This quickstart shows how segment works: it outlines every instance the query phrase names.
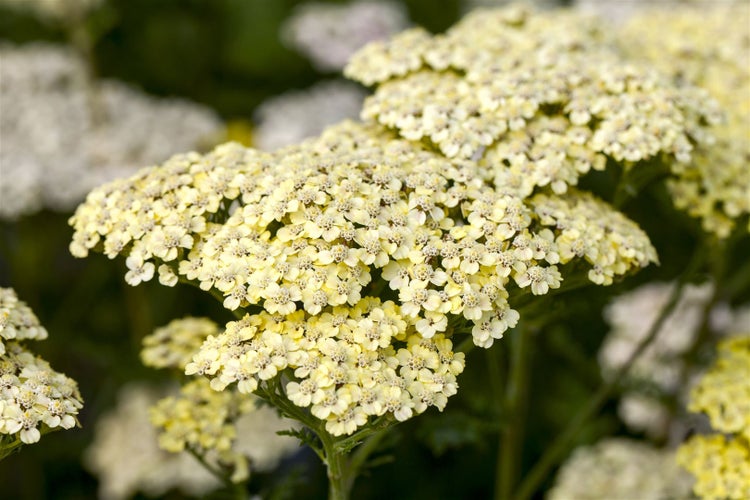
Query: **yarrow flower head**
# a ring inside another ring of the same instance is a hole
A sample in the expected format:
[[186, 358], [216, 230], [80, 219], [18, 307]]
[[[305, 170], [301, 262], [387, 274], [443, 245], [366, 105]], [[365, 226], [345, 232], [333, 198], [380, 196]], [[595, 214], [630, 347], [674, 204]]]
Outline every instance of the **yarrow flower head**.
[[713, 428], [721, 434], [693, 436], [678, 450], [677, 461], [697, 478], [693, 491], [702, 498], [721, 498], [742, 499], [750, 497], [750, 335], [729, 337], [720, 343], [718, 359], [714, 365], [691, 391], [689, 410], [707, 414]]
[[157, 428], [159, 447], [171, 453], [191, 451], [210, 463], [232, 471], [232, 482], [243, 482], [249, 476], [249, 465], [246, 456], [233, 450], [233, 443], [237, 437], [235, 421], [255, 409], [255, 399], [242, 396], [235, 391], [218, 392], [211, 389], [208, 380], [201, 377], [182, 386], [178, 396], [169, 396], [159, 401], [150, 409], [150, 421]]
[[[298, 402], [306, 408], [329, 389], [328, 408], [315, 411], [338, 433], [351, 433], [370, 416], [383, 415], [387, 406], [400, 420], [431, 405], [442, 408], [445, 398], [455, 392], [454, 377], [463, 369], [463, 357], [453, 352], [450, 338], [458, 324], [466, 324], [476, 344], [487, 348], [520, 318], [509, 304], [510, 291], [523, 287], [538, 296], [560, 286], [563, 276], [558, 266], [579, 261], [593, 282], [603, 284], [657, 259], [647, 236], [635, 224], [595, 197], [572, 189], [561, 195], [541, 191], [529, 200], [507, 185], [495, 186], [492, 175], [472, 161], [447, 158], [371, 125], [346, 122], [328, 129], [321, 137], [268, 154], [228, 144], [205, 156], [190, 154], [175, 157], [161, 167], [145, 169], [131, 179], [116, 181], [92, 192], [70, 221], [76, 230], [70, 250], [81, 258], [94, 248], [112, 257], [126, 255], [127, 281], [133, 285], [152, 279], [158, 267], [160, 282], [171, 286], [180, 279], [197, 283], [202, 289], [223, 296], [225, 308], [249, 312], [239, 325], [229, 326], [224, 334], [209, 338], [187, 371], [212, 376], [215, 388], [237, 381], [244, 392], [251, 392], [285, 368], [310, 364], [297, 377], [319, 377], [312, 369], [337, 370], [304, 389], [312, 392]], [[371, 384], [355, 380], [364, 373], [394, 375], [399, 379], [389, 398], [403, 402], [370, 407], [365, 413], [353, 412], [360, 396], [341, 389], [348, 384]], [[430, 364], [415, 369], [410, 360], [414, 349], [429, 351]], [[421, 377], [449, 377], [424, 387]]]
[[691, 478], [674, 463], [674, 451], [658, 449], [646, 443], [622, 438], [609, 438], [593, 445], [576, 449], [568, 461], [564, 463], [559, 472], [555, 484], [547, 496], [548, 500], [599, 500], [605, 498], [613, 500], [629, 500], [637, 498], [643, 500], [685, 499], [690, 498]]
[[750, 86], [750, 46], [747, 42], [750, 5], [746, 2], [704, 2], [699, 4], [666, 9], [645, 9], [629, 21], [620, 34], [620, 42], [625, 51], [654, 65], [680, 83], [696, 84], [706, 89], [726, 110], [726, 121], [714, 131], [716, 142], [697, 146], [690, 162], [681, 165], [676, 177], [668, 182], [668, 186], [676, 206], [701, 219], [704, 230], [726, 238], [740, 219], [746, 217], [750, 230], [750, 170], [747, 163], [750, 156], [750, 94], [747, 90]]
[[[237, 434], [237, 426], [258, 410], [259, 400], [253, 396], [241, 394], [235, 389], [219, 392], [213, 391], [207, 378], [196, 378], [181, 387], [178, 395], [169, 396], [161, 400], [150, 410], [151, 422], [158, 430], [158, 443], [161, 448], [172, 453], [188, 451], [231, 475], [232, 481], [239, 482], [248, 478], [250, 468], [266, 467], [277, 460], [280, 455], [274, 449], [287, 450], [285, 446], [273, 444], [280, 439], [268, 440], [264, 453], [260, 454], [252, 451], [256, 442], [260, 443], [257, 431], [247, 432], [244, 437]], [[208, 319], [188, 317], [175, 320], [144, 338], [141, 357], [145, 365], [157, 368], [172, 368], [182, 372], [207, 338], [213, 338], [220, 333], [219, 325]], [[268, 415], [268, 411], [263, 411], [263, 418], [268, 421], [267, 428], [276, 428], [283, 424], [276, 414]], [[236, 446], [243, 441], [247, 443], [240, 450]], [[294, 441], [286, 438], [281, 441]], [[248, 458], [254, 461], [251, 465]]]
[[20, 301], [12, 289], [0, 288], [0, 345], [3, 349], [0, 353], [0, 459], [21, 443], [28, 444], [36, 443], [43, 433], [58, 429], [70, 429], [77, 424], [77, 415], [82, 406], [82, 400], [76, 382], [51, 368], [49, 364], [29, 351], [18, 342], [24, 339], [45, 339], [48, 333], [39, 323], [36, 317], [24, 302]]
[[637, 166], [647, 169], [646, 160], [663, 158], [677, 172], [690, 159], [694, 145], [711, 142], [705, 123], [717, 123], [722, 116], [717, 104], [702, 90], [687, 86], [680, 88], [658, 73], [627, 61], [603, 33], [600, 20], [571, 12], [535, 13], [525, 6], [515, 5], [503, 9], [474, 11], [444, 34], [432, 36], [420, 28], [407, 31], [386, 42], [372, 43], [356, 54], [345, 69], [346, 75], [366, 85], [376, 86], [374, 94], [365, 101], [362, 117], [393, 129], [407, 139], [427, 142], [450, 158], [473, 158], [494, 175], [496, 185], [509, 185], [527, 195], [540, 186], [550, 186], [555, 193], [563, 193], [589, 170], [604, 170], [609, 158], [628, 170]]

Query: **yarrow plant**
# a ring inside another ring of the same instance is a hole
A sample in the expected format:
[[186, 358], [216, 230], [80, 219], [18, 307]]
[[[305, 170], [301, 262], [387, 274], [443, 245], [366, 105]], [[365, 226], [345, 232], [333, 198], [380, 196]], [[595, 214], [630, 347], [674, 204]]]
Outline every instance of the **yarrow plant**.
[[[164, 286], [189, 283], [216, 297], [237, 319], [214, 331], [194, 323], [184, 334], [165, 333], [176, 342], [162, 350], [160, 333], [148, 341], [144, 358], [184, 367], [185, 375], [203, 376], [183, 387], [185, 404], [169, 401], [178, 413], [156, 408], [153, 421], [165, 428], [165, 444], [178, 448], [200, 433], [203, 421], [215, 423], [220, 435], [205, 438], [210, 444], [227, 442], [221, 419], [190, 416], [216, 401], [223, 408], [236, 396], [239, 413], [252, 393], [305, 426], [294, 434], [310, 445], [327, 464], [331, 498], [346, 498], [358, 472], [385, 429], [434, 407], [442, 410], [457, 389], [469, 344], [487, 348], [523, 320], [524, 308], [554, 290], [589, 282], [605, 286], [658, 260], [647, 234], [633, 221], [596, 195], [575, 186], [588, 170], [620, 169], [627, 194], [663, 170], [679, 175], [677, 164], [690, 162], [695, 145], [711, 143], [709, 128], [722, 114], [707, 93], [626, 61], [591, 20], [571, 14], [535, 14], [521, 7], [472, 14], [444, 35], [430, 36], [419, 28], [365, 48], [351, 60], [345, 74], [376, 88], [363, 107], [363, 123], [343, 122], [300, 144], [267, 153], [228, 143], [205, 155], [190, 152], [93, 190], [69, 221], [75, 231], [69, 250], [78, 258], [95, 251], [126, 258], [126, 281], [133, 286], [157, 277]], [[209, 335], [199, 347], [188, 338], [193, 330]]]
[[26, 340], [42, 340], [47, 338], [47, 332], [29, 307], [19, 299], [12, 288], [0, 288], [0, 458], [6, 457], [24, 444], [38, 443], [42, 435], [60, 429], [70, 429], [78, 424], [77, 415], [83, 404], [76, 382], [63, 374], [53, 370], [48, 363], [25, 348], [20, 342]]

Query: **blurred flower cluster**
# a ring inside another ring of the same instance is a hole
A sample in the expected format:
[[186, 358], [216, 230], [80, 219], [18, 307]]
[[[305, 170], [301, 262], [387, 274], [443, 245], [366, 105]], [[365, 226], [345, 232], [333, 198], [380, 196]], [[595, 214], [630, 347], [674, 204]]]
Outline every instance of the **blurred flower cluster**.
[[689, 410], [707, 414], [715, 434], [693, 436], [679, 448], [677, 461], [696, 477], [694, 492], [702, 498], [719, 498], [742, 499], [750, 497], [750, 335], [746, 332], [738, 332], [743, 334], [731, 337], [719, 343], [718, 360], [691, 391]]
[[[699, 336], [707, 334], [712, 338], [734, 332], [750, 330], [750, 307], [730, 308], [727, 304], [714, 302], [715, 286], [709, 282], [701, 285], [687, 285], [678, 303], [661, 327], [660, 334], [635, 361], [626, 380], [622, 381], [625, 391], [619, 403], [618, 412], [621, 419], [634, 431], [645, 431], [651, 438], [662, 439], [671, 433], [669, 427], [674, 406], [683, 407], [687, 402], [689, 382], [700, 372], [700, 368], [686, 358], [696, 349]], [[675, 284], [652, 282], [615, 298], [604, 310], [604, 315], [611, 328], [603, 342], [599, 354], [599, 361], [604, 378], [608, 379], [629, 360], [639, 345], [648, 335], [650, 329], [673, 292]]]
[[[121, 391], [117, 408], [98, 422], [95, 440], [87, 453], [87, 466], [101, 478], [100, 493], [104, 498], [126, 498], [139, 490], [155, 496], [178, 486], [189, 494], [199, 496], [221, 487], [223, 481], [238, 483], [246, 480], [252, 471], [262, 471], [274, 468], [283, 456], [297, 448], [296, 439], [276, 435], [276, 431], [292, 429], [295, 423], [279, 418], [275, 409], [258, 406], [259, 401], [235, 391], [217, 392], [211, 389], [206, 379], [199, 378], [187, 382], [178, 389], [173, 387], [161, 389], [143, 384], [128, 386]], [[143, 339], [142, 360], [146, 366], [183, 371], [193, 354], [207, 337], [220, 331], [217, 325], [206, 318], [188, 318], [174, 320]], [[133, 435], [141, 436], [138, 440], [132, 440]]]
[[684, 499], [690, 498], [691, 481], [689, 476], [676, 465], [674, 458], [674, 452], [658, 449], [644, 442], [621, 438], [610, 438], [590, 446], [578, 448], [560, 469], [555, 484], [546, 498], [550, 500], [630, 500], [634, 499], [645, 500]]
[[317, 69], [324, 71], [340, 71], [355, 52], [370, 41], [385, 39], [406, 28], [409, 23], [407, 14], [403, 6], [394, 2], [378, 0], [358, 0], [345, 5], [311, 2], [299, 5], [292, 16], [287, 20], [283, 29], [283, 36], [287, 43], [308, 57]]
[[305, 90], [293, 91], [268, 99], [259, 106], [256, 112], [257, 127], [253, 137], [253, 145], [259, 149], [270, 151], [297, 143], [319, 134], [328, 126], [344, 120], [357, 118], [365, 96], [364, 91], [351, 83], [338, 80], [322, 81]]
[[180, 99], [156, 99], [115, 81], [89, 81], [84, 63], [71, 49], [52, 45], [33, 44], [21, 46], [0, 45], [0, 57], [3, 61], [0, 83], [0, 130], [3, 140], [0, 157], [0, 218], [11, 219], [46, 208], [68, 212], [94, 187], [114, 178], [128, 175], [144, 165], [162, 161], [176, 152], [193, 149], [219, 131], [221, 122], [212, 110]]

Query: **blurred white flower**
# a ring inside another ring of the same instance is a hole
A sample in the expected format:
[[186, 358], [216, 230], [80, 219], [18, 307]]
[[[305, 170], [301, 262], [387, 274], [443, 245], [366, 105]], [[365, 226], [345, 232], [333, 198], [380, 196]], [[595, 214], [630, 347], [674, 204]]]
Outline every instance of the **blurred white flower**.
[[674, 459], [674, 451], [657, 449], [646, 443], [619, 438], [602, 440], [595, 445], [577, 448], [559, 471], [555, 484], [547, 496], [547, 500], [634, 500], [648, 500], [685, 499], [690, 498], [691, 479], [687, 473], [679, 468]]
[[282, 27], [282, 38], [290, 45], [308, 57], [317, 69], [324, 71], [340, 71], [354, 52], [369, 42], [384, 39], [406, 28], [409, 23], [407, 14], [403, 6], [394, 2], [382, 1], [356, 1], [345, 5], [312, 2], [300, 5]]
[[[617, 24], [622, 24], [635, 14], [646, 9], [653, 8], [655, 3], [661, 8], [665, 9], [672, 8], [691, 3], [697, 3], [693, 0], [659, 0], [657, 3], [650, 0], [575, 0], [575, 8], [581, 11], [599, 16], [610, 22]], [[717, 3], [723, 2], [726, 3], [734, 0], [711, 0]]]
[[305, 139], [319, 134], [327, 126], [349, 118], [357, 118], [366, 93], [359, 86], [345, 81], [333, 80], [319, 83], [306, 90], [289, 92], [267, 100], [256, 111], [257, 128], [255, 132], [254, 145], [260, 149], [271, 150], [297, 143]]
[[[93, 443], [86, 452], [84, 461], [88, 469], [99, 477], [99, 497], [105, 500], [116, 500], [128, 498], [138, 492], [153, 496], [163, 495], [171, 489], [177, 488], [187, 495], [202, 496], [223, 485], [188, 452], [170, 453], [159, 447], [159, 431], [153, 426], [149, 414], [159, 400], [166, 395], [175, 395], [178, 391], [165, 391], [143, 384], [130, 384], [120, 390], [116, 407], [97, 421]], [[299, 448], [297, 439], [286, 436], [278, 436], [275, 432], [295, 427], [294, 423], [278, 416], [275, 410], [267, 407], [259, 407], [236, 420], [236, 439], [232, 445], [232, 450], [247, 457], [251, 472], [273, 470], [284, 456]]]
[[283, 457], [297, 450], [300, 446], [298, 440], [294, 438], [276, 435], [278, 431], [299, 427], [296, 423], [290, 420], [279, 418], [275, 409], [267, 406], [260, 406], [255, 411], [245, 414], [236, 421], [237, 441], [233, 444], [233, 449], [249, 458], [251, 470], [266, 471], [274, 469]]
[[184, 493], [196, 496], [203, 495], [221, 486], [220, 482], [193, 457], [186, 453], [172, 454], [159, 448], [156, 429], [151, 425], [149, 418], [149, 408], [159, 400], [162, 392], [146, 385], [132, 384], [121, 389], [116, 407], [97, 421], [93, 442], [86, 452], [84, 459], [87, 468], [99, 477], [99, 497], [105, 500], [115, 500], [129, 498], [139, 491], [154, 496], [163, 494], [173, 488], [179, 488]]
[[[659, 335], [636, 362], [631, 370], [631, 377], [651, 381], [664, 390], [672, 390], [680, 383], [679, 376], [681, 369], [680, 357], [692, 346], [699, 328], [704, 308], [713, 295], [713, 287], [710, 283], [698, 286], [687, 285], [679, 302], [672, 313], [666, 319]], [[600, 350], [599, 361], [605, 376], [614, 372], [624, 364], [636, 349], [640, 342], [646, 338], [652, 325], [669, 299], [674, 285], [667, 283], [651, 283], [619, 297], [605, 308], [604, 315], [611, 329]]]
[[0, 135], [2, 139], [0, 150], [0, 219], [10, 219], [37, 211], [44, 207], [64, 211], [72, 209], [92, 188], [114, 178], [131, 174], [139, 168], [163, 161], [174, 153], [192, 149], [220, 129], [220, 122], [214, 112], [202, 106], [178, 99], [157, 99], [114, 81], [87, 82], [85, 66], [70, 49], [48, 45], [34, 44], [25, 46], [0, 45]]
[[[695, 377], [697, 368], [689, 369], [685, 366], [684, 357], [693, 347], [700, 329], [704, 314], [708, 314], [706, 325], [713, 334], [729, 334], [750, 331], [750, 307], [744, 306], [733, 309], [726, 303], [712, 304], [710, 310], [706, 310], [712, 297], [714, 288], [710, 282], [699, 286], [689, 285], [684, 288], [683, 294], [674, 311], [667, 318], [658, 336], [634, 364], [626, 381], [627, 391], [620, 400], [618, 414], [624, 423], [633, 430], [658, 438], [675, 432], [670, 427], [670, 413], [663, 398], [674, 398], [684, 404], [690, 385], [689, 380]], [[672, 283], [650, 283], [618, 297], [604, 309], [604, 315], [611, 328], [599, 351], [599, 361], [604, 378], [609, 378], [625, 363], [648, 333], [651, 326], [668, 300], [674, 287]], [[671, 422], [679, 427], [679, 422]]]

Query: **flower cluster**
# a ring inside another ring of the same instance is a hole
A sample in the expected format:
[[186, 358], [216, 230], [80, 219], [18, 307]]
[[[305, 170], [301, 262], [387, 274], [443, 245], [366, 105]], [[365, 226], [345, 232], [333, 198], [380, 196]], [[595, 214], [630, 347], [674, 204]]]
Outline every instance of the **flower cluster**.
[[357, 0], [345, 5], [311, 2], [299, 6], [283, 27], [283, 37], [287, 43], [308, 57], [318, 70], [325, 71], [340, 71], [354, 52], [369, 42], [386, 38], [407, 27], [408, 23], [407, 14], [402, 6], [393, 2], [378, 0]]
[[146, 336], [143, 340], [143, 345], [140, 355], [144, 365], [156, 368], [174, 368], [182, 371], [208, 337], [219, 333], [219, 328], [217, 324], [206, 318], [198, 318], [189, 317], [174, 320], [167, 325], [156, 329], [151, 335]]
[[151, 423], [158, 429], [158, 445], [167, 452], [178, 453], [186, 450], [196, 454], [204, 460], [217, 464], [232, 471], [232, 481], [239, 482], [247, 479], [249, 472], [249, 465], [245, 456], [234, 450], [232, 445], [237, 436], [234, 422], [242, 416], [253, 411], [255, 407], [255, 399], [246, 397], [234, 391], [217, 392], [211, 389], [208, 381], [202, 377], [184, 384], [180, 389], [179, 395], [167, 397], [159, 401], [150, 410]]
[[76, 416], [83, 404], [75, 381], [52, 369], [49, 364], [26, 349], [17, 342], [22, 339], [46, 339], [47, 333], [27, 305], [19, 300], [12, 289], [0, 288], [0, 336], [4, 341], [0, 355], [0, 456], [4, 456], [5, 449], [13, 449], [20, 443], [30, 444], [39, 441], [42, 433], [52, 429], [70, 429], [77, 424]]
[[151, 424], [149, 418], [149, 407], [156, 403], [162, 392], [146, 385], [133, 384], [125, 387], [118, 393], [116, 407], [97, 419], [93, 440], [85, 455], [85, 464], [99, 479], [98, 496], [105, 500], [126, 500], [139, 491], [151, 496], [161, 496], [172, 488], [180, 488], [183, 493], [196, 496], [202, 496], [222, 486], [220, 482], [194, 458], [185, 453], [173, 454], [159, 449], [156, 430]]
[[720, 343], [719, 358], [713, 367], [692, 390], [690, 402], [688, 409], [694, 412], [702, 412], [707, 414], [714, 429], [727, 434], [734, 434], [742, 436], [746, 441], [750, 442], [750, 336], [734, 336]]
[[[643, 431], [655, 438], [663, 438], [668, 428], [670, 410], [665, 402], [670, 400], [682, 406], [687, 399], [685, 380], [697, 374], [684, 362], [684, 356], [693, 349], [700, 330], [704, 327], [714, 334], [722, 334], [750, 329], [750, 310], [741, 308], [732, 309], [726, 303], [711, 304], [714, 293], [714, 286], [711, 282], [700, 285], [686, 285], [673, 312], [667, 317], [656, 340], [650, 344], [634, 363], [624, 384], [626, 391], [619, 403], [618, 412], [623, 422], [636, 431]], [[604, 378], [610, 378], [630, 357], [644, 339], [672, 293], [675, 285], [671, 283], [650, 283], [618, 297], [604, 309], [605, 320], [610, 324], [610, 330], [603, 342], [599, 354], [599, 362]]]
[[[268, 154], [228, 144], [205, 156], [190, 154], [174, 157], [161, 167], [145, 169], [130, 179], [116, 181], [93, 191], [71, 219], [75, 231], [70, 251], [82, 258], [93, 248], [111, 257], [127, 255], [127, 281], [133, 285], [152, 279], [158, 267], [160, 282], [172, 286], [181, 278], [223, 298], [225, 308], [247, 310], [250, 328], [239, 334], [231, 328], [216, 345], [208, 341], [188, 371], [216, 375], [227, 360], [227, 372], [214, 379], [214, 387], [237, 380], [245, 393], [256, 389], [256, 377], [264, 381], [297, 362], [283, 354], [270, 361], [269, 353], [301, 351], [313, 359], [321, 359], [321, 345], [301, 340], [300, 325], [320, 323], [338, 333], [326, 341], [347, 352], [332, 364], [343, 365], [343, 382], [314, 380], [310, 398], [326, 385], [339, 391], [363, 361], [369, 371], [405, 371], [397, 352], [410, 352], [410, 344], [454, 359], [450, 334], [470, 331], [475, 344], [487, 348], [520, 317], [509, 305], [510, 290], [523, 288], [538, 296], [560, 286], [563, 277], [559, 267], [574, 260], [590, 270], [589, 278], [600, 285], [657, 259], [647, 236], [635, 224], [594, 196], [571, 189], [565, 194], [541, 192], [528, 200], [511, 185], [494, 185], [492, 174], [471, 161], [450, 159], [374, 126], [345, 122], [326, 130], [320, 137]], [[359, 413], [355, 395], [346, 395], [336, 406], [343, 414], [315, 409], [336, 433], [351, 433], [367, 415], [384, 414], [380, 405]], [[430, 403], [442, 408], [444, 398], [456, 391], [451, 380], [430, 385]], [[425, 409], [404, 386], [399, 390], [409, 410], [398, 410], [397, 417], [406, 418], [413, 408]], [[332, 316], [353, 320], [356, 326], [338, 330], [327, 324]], [[397, 355], [370, 365], [381, 349], [390, 349]], [[409, 370], [406, 381], [424, 383]], [[237, 346], [247, 342], [253, 358]], [[356, 339], [347, 337], [351, 330], [361, 331]], [[429, 376], [442, 375], [439, 364]]]
[[516, 314], [509, 309], [507, 286], [512, 278], [517, 286], [539, 295], [559, 286], [562, 277], [556, 265], [583, 256], [595, 271], [591, 279], [600, 283], [656, 260], [646, 233], [604, 203], [574, 190], [564, 195], [539, 195], [527, 204], [508, 186], [495, 187], [485, 179], [487, 173], [471, 162], [454, 162], [371, 127], [347, 122], [327, 130], [320, 138], [268, 155], [229, 144], [204, 157], [194, 154], [176, 156], [160, 168], [145, 169], [133, 178], [114, 182], [93, 191], [70, 220], [76, 230], [70, 250], [80, 258], [96, 247], [110, 257], [127, 254], [127, 281], [134, 285], [152, 278], [158, 263], [161, 282], [174, 285], [180, 276], [222, 296], [228, 309], [260, 304], [271, 314], [289, 314], [300, 308], [314, 316], [331, 307], [356, 304], [377, 275], [395, 291], [406, 316], [418, 318], [417, 329], [427, 339], [436, 331], [445, 331], [448, 315], [461, 316], [475, 324], [475, 343], [486, 346], [501, 335]]
[[750, 5], [746, 2], [705, 2], [700, 6], [664, 9], [648, 9], [631, 19], [620, 35], [622, 47], [635, 57], [642, 58], [672, 76], [677, 81], [700, 85], [721, 103], [727, 113], [727, 122], [714, 131], [716, 143], [697, 147], [690, 163], [682, 165], [677, 177], [668, 184], [676, 206], [701, 219], [704, 229], [721, 237], [727, 237], [740, 217], [750, 214], [750, 170], [747, 165], [750, 157], [750, 141], [747, 134], [750, 129], [750, 69], [750, 46], [747, 42]]
[[560, 470], [554, 486], [547, 496], [548, 500], [599, 500], [604, 498], [612, 500], [647, 500], [686, 499], [690, 497], [690, 478], [674, 462], [674, 452], [657, 449], [646, 443], [620, 438], [612, 438], [600, 442], [592, 446], [578, 448]]
[[44, 207], [65, 211], [71, 210], [94, 187], [119, 176], [130, 175], [142, 166], [163, 161], [176, 152], [191, 149], [220, 129], [220, 122], [213, 112], [199, 105], [176, 99], [156, 99], [114, 81], [89, 82], [84, 64], [71, 50], [50, 45], [34, 44], [25, 46], [0, 45], [0, 58], [3, 62], [3, 76], [0, 82], [0, 134], [4, 140], [0, 153], [0, 218], [11, 219], [37, 211]]
[[693, 436], [678, 450], [677, 461], [697, 478], [693, 492], [704, 498], [721, 498], [742, 499], [750, 497], [750, 335], [732, 337], [720, 343], [718, 361], [691, 391], [690, 410], [707, 414], [714, 429], [722, 434]]
[[[151, 410], [151, 422], [159, 430], [157, 438], [160, 447], [168, 452], [177, 453], [187, 450], [213, 465], [217, 465], [231, 473], [233, 481], [242, 481], [248, 476], [250, 464], [254, 470], [271, 466], [289, 449], [288, 442], [293, 440], [279, 437], [263, 438], [259, 430], [246, 430], [250, 423], [265, 422], [264, 427], [275, 431], [291, 425], [278, 417], [274, 411], [257, 407], [258, 399], [230, 390], [219, 393], [211, 390], [208, 380], [201, 378], [189, 382], [180, 388], [179, 394], [170, 396], [158, 401]], [[145, 365], [157, 368], [173, 368], [182, 372], [207, 338], [213, 338], [221, 333], [218, 325], [209, 319], [188, 317], [174, 320], [143, 339], [142, 359]]]
[[290, 92], [268, 99], [261, 104], [256, 111], [257, 128], [254, 132], [253, 145], [260, 149], [269, 151], [294, 144], [319, 134], [328, 126], [343, 120], [357, 118], [365, 96], [364, 91], [351, 82], [332, 80], [316, 84], [308, 89]]
[[[166, 393], [175, 393], [172, 389], [162, 389], [142, 384], [130, 384], [119, 391], [115, 408], [98, 418], [93, 442], [86, 452], [85, 461], [87, 468], [99, 477], [99, 497], [105, 500], [125, 500], [140, 491], [150, 496], [161, 496], [174, 487], [186, 494], [201, 497], [222, 486], [221, 482], [188, 453], [169, 453], [159, 447], [157, 430], [150, 422], [149, 411]], [[298, 448], [295, 438], [280, 436], [275, 432], [290, 428], [290, 422], [277, 416], [276, 410], [266, 407], [260, 407], [236, 419], [236, 437], [231, 445], [234, 451], [248, 458], [252, 471], [264, 471], [273, 469], [283, 457]]]
[[259, 382], [271, 379], [287, 368], [294, 370], [294, 380], [286, 384], [285, 391], [289, 399], [299, 407], [310, 407], [311, 414], [326, 422], [326, 430], [333, 435], [351, 434], [370, 418], [390, 413], [400, 422], [433, 406], [443, 409], [449, 397], [457, 392], [456, 376], [464, 369], [463, 353], [453, 353], [451, 342], [441, 334], [426, 338], [413, 332], [414, 321], [392, 302], [381, 303], [377, 298], [365, 298], [351, 308], [334, 307], [330, 313], [314, 316], [301, 311], [285, 316], [276, 316], [263, 312], [228, 324], [225, 333], [217, 337], [210, 337], [186, 369], [187, 374], [197, 373], [212, 377], [211, 386], [219, 391], [235, 381], [240, 392], [249, 393], [257, 390]]
[[397, 130], [402, 137], [431, 143], [449, 158], [477, 158], [483, 167], [496, 174], [496, 184], [516, 186], [528, 195], [536, 186], [550, 186], [557, 193], [562, 193], [590, 169], [603, 170], [609, 157], [627, 169], [651, 159], [666, 159], [677, 175], [690, 160], [694, 145], [711, 141], [706, 125], [716, 123], [722, 118], [717, 103], [702, 90], [686, 86], [678, 88], [666, 77], [627, 61], [600, 30], [601, 21], [570, 12], [534, 13], [519, 4], [501, 9], [474, 11], [444, 34], [433, 36], [420, 29], [412, 29], [385, 42], [372, 43], [353, 56], [344, 74], [366, 85], [376, 85], [375, 93], [365, 101], [362, 117]]

